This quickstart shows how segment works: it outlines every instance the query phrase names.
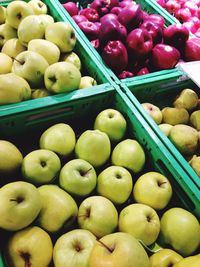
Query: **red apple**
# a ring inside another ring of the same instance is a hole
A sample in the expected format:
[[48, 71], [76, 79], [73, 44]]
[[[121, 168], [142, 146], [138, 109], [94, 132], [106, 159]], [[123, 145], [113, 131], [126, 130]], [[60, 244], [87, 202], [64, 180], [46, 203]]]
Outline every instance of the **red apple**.
[[192, 38], [188, 40], [187, 41], [185, 45], [185, 61], [191, 61], [200, 60], [200, 38]]
[[86, 8], [82, 9], [79, 13], [80, 15], [84, 15], [89, 21], [95, 22], [99, 21], [99, 15], [96, 9], [90, 8]]
[[123, 8], [131, 4], [135, 4], [136, 3], [132, 0], [123, 0], [119, 2], [119, 5], [122, 9]]
[[179, 9], [175, 14], [175, 17], [182, 23], [188, 21], [192, 15], [190, 10], [188, 9], [190, 8], [183, 8]]
[[156, 43], [160, 43], [162, 42], [163, 34], [163, 29], [158, 25], [153, 22], [154, 21], [149, 20], [145, 20], [140, 26], [140, 28], [144, 28], [150, 33], [152, 37], [153, 45], [158, 44]]
[[110, 12], [110, 13], [118, 15], [121, 11], [122, 9], [122, 7], [116, 6], [118, 7], [113, 7]]
[[192, 16], [196, 16], [197, 14], [198, 8], [197, 4], [191, 1], [188, 1], [184, 3], [183, 8], [189, 8], [190, 11]]
[[118, 6], [119, 2], [118, 0], [93, 0], [95, 1], [91, 2], [90, 7], [96, 9], [100, 16], [102, 16], [108, 13], [109, 13], [109, 12], [114, 6]]
[[186, 21], [188, 22], [184, 22], [183, 24], [191, 33], [195, 33], [197, 30], [197, 28], [193, 21]]
[[175, 14], [181, 7], [181, 4], [175, 0], [169, 0], [168, 2], [167, 0], [165, 7], [167, 11], [171, 14]]
[[83, 31], [88, 38], [89, 40], [93, 40], [97, 38], [99, 34], [99, 29], [97, 25], [93, 22], [89, 21], [83, 21], [78, 24], [79, 28]]
[[134, 73], [130, 71], [126, 70], [123, 70], [122, 72], [117, 75], [119, 79], [121, 79], [130, 78], [134, 76]]
[[148, 20], [149, 20], [160, 26], [162, 28], [164, 28], [165, 19], [160, 15], [158, 14], [150, 14], [147, 19]]
[[183, 24], [179, 25], [177, 24], [173, 24], [164, 29], [163, 35], [164, 39], [164, 43], [175, 47], [178, 49], [182, 48], [187, 40], [188, 40], [189, 36], [189, 31]]
[[164, 44], [157, 44], [152, 50], [150, 61], [151, 61], [151, 65], [154, 70], [160, 70], [174, 68], [180, 58], [180, 52], [174, 47]]
[[200, 19], [198, 17], [194, 16], [195, 17], [191, 17], [190, 20], [191, 21], [193, 22], [196, 28], [196, 31], [200, 26]]
[[83, 21], [88, 21], [86, 17], [82, 15], [76, 15], [72, 16], [73, 20], [78, 24]]
[[100, 18], [100, 22], [102, 23], [102, 21], [107, 20], [113, 19], [117, 20], [117, 15], [112, 13], [107, 13], [109, 14], [106, 14]]
[[114, 71], [118, 73], [119, 73], [125, 69], [128, 63], [128, 56], [127, 51], [125, 46], [122, 42], [118, 40], [117, 41], [113, 40], [115, 41], [109, 41], [103, 49], [102, 52], [102, 57], [107, 65]]
[[69, 16], [73, 16], [78, 14], [78, 10], [79, 11], [77, 6], [74, 2], [70, 1], [71, 2], [67, 2], [63, 4], [62, 5], [66, 11], [71, 15]]
[[146, 67], [144, 67], [140, 69], [136, 74], [136, 76], [140, 76], [145, 75], [149, 73], [149, 69]]
[[166, 4], [165, 0], [156, 0], [157, 3], [164, 8], [165, 8]]
[[90, 42], [95, 49], [98, 50], [100, 49], [100, 43], [99, 39], [93, 39], [95, 40], [91, 40]]

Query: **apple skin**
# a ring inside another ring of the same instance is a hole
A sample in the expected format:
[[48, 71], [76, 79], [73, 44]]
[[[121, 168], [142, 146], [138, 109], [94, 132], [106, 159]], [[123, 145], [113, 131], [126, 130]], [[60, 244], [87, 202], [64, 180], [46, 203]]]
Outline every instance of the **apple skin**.
[[172, 187], [169, 181], [165, 176], [160, 173], [156, 172], [147, 172], [139, 177], [135, 183], [133, 189], [133, 196], [136, 202], [148, 205], [156, 210], [160, 210], [165, 208], [168, 204], [171, 199], [172, 195]]
[[191, 61], [200, 60], [200, 39], [198, 38], [192, 38], [188, 40], [187, 40], [185, 44], [184, 54], [185, 56], [185, 61]]
[[99, 34], [99, 28], [94, 22], [90, 21], [86, 20], [88, 21], [82, 21], [78, 23], [79, 28], [83, 31], [88, 38], [89, 40], [93, 40], [97, 38], [98, 38]]
[[[111, 233], [116, 229], [118, 222], [118, 213], [113, 203], [108, 199], [104, 197], [100, 196], [92, 196], [87, 198], [82, 201], [79, 207], [78, 214], [78, 223], [80, 228], [88, 230], [93, 233], [96, 237], [100, 238], [106, 235]], [[106, 220], [104, 219], [107, 218]]]
[[131, 193], [133, 184], [131, 175], [125, 168], [118, 166], [110, 166], [102, 171], [98, 176], [97, 183], [97, 190], [98, 194], [107, 198], [116, 204], [122, 204], [127, 201]]
[[16, 232], [11, 235], [6, 246], [6, 254], [5, 252], [6, 263], [10, 265], [7, 266], [37, 266], [44, 267], [49, 266], [52, 259], [53, 249], [53, 244], [51, 238], [48, 233], [41, 228], [37, 226], [31, 226]]
[[191, 256], [185, 258], [181, 260], [173, 266], [176, 267], [196, 267], [200, 265], [200, 254], [195, 255]]
[[142, 241], [146, 246], [153, 244], [156, 240], [159, 234], [160, 230], [160, 221], [158, 216], [155, 210], [149, 206], [144, 204], [140, 204], [136, 203], [137, 204], [133, 204], [129, 205], [122, 209], [119, 216], [119, 220], [118, 227], [120, 232], [125, 232], [130, 234], [136, 238]]
[[60, 172], [59, 179], [59, 186], [72, 195], [79, 196], [86, 196], [92, 193], [92, 192], [96, 186], [97, 177], [96, 172], [92, 165], [86, 161], [81, 159], [73, 159], [65, 164], [62, 168]]
[[47, 5], [40, 0], [31, 0], [27, 3], [32, 7], [34, 14], [38, 15], [43, 14], [47, 14], [48, 8], [47, 10]]
[[4, 63], [1, 65], [0, 66], [0, 74], [5, 74], [10, 73], [12, 68], [13, 62], [12, 58], [9, 56], [1, 52], [0, 53], [0, 62]]
[[169, 0], [168, 2], [167, 0], [165, 7], [167, 11], [171, 14], [175, 14], [181, 7], [181, 3], [180, 3], [175, 0]]
[[54, 265], [56, 266], [75, 267], [79, 266], [80, 267], [84, 267], [89, 266], [89, 259], [96, 240], [96, 238], [90, 231], [82, 229], [76, 229], [68, 232], [64, 234], [57, 239], [54, 247], [53, 256]]
[[0, 34], [2, 37], [0, 40], [0, 47], [2, 47], [6, 42], [8, 40], [12, 38], [17, 38], [17, 33], [16, 29], [12, 28], [9, 24], [5, 23], [3, 24], [1, 24], [0, 27]]
[[70, 1], [68, 2], [67, 2], [63, 4], [62, 5], [66, 11], [70, 14], [70, 16], [78, 15], [79, 10], [77, 6], [74, 2]]
[[191, 10], [190, 12], [189, 8], [185, 8], [183, 7], [178, 10], [177, 11], [175, 14], [175, 17], [182, 23], [183, 23], [189, 20], [190, 17], [192, 17]]
[[142, 106], [145, 110], [155, 122], [156, 124], [160, 124], [162, 122], [162, 118], [163, 116], [161, 111], [160, 108], [155, 105], [154, 105], [150, 103], [143, 103], [141, 104]]
[[157, 70], [161, 70], [173, 68], [175, 67], [180, 58], [180, 52], [174, 47], [168, 45], [162, 44], [157, 44], [157, 45], [153, 47], [150, 59], [151, 63], [152, 66], [155, 71]]
[[76, 139], [75, 133], [71, 126], [67, 124], [63, 123], [59, 123], [53, 125], [48, 128], [41, 134], [39, 142], [39, 145], [41, 149], [48, 149], [58, 154], [59, 157], [64, 158], [70, 156], [72, 152], [73, 152], [75, 147]]
[[0, 25], [5, 23], [6, 17], [6, 8], [4, 6], [0, 6]]
[[119, 2], [118, 0], [110, 0], [112, 1], [106, 0], [93, 0], [91, 4], [90, 3], [90, 7], [96, 9], [100, 16], [102, 16], [108, 13], [109, 13], [109, 12], [113, 7], [118, 6]]
[[134, 73], [130, 71], [126, 70], [123, 70], [122, 72], [117, 75], [119, 79], [122, 79], [134, 77]]
[[83, 21], [87, 21], [88, 19], [83, 15], [78, 15], [80, 14], [72, 16], [73, 20], [77, 23], [75, 24], [78, 24]]
[[89, 76], [82, 76], [81, 79], [79, 87], [79, 89], [89, 88], [94, 86], [98, 84], [97, 83], [95, 79], [93, 77]]
[[56, 153], [52, 151], [44, 149], [38, 149], [32, 151], [26, 155], [23, 159], [21, 168], [22, 174], [25, 180], [34, 184], [42, 184], [51, 182], [56, 176], [59, 172], [61, 168], [61, 163], [59, 158]]
[[106, 64], [111, 68], [114, 72], [119, 73], [125, 69], [127, 67], [128, 63], [128, 54], [125, 46], [121, 41], [117, 40], [112, 40], [114, 41], [108, 41], [108, 42], [104, 47], [102, 50], [101, 55]]
[[186, 210], [178, 207], [174, 207], [167, 210], [163, 214], [160, 221], [161, 223], [161, 228], [158, 241], [159, 240], [160, 244], [165, 246], [170, 245], [173, 249], [179, 253], [184, 257], [192, 255], [198, 247], [200, 243], [200, 238], [199, 240], [200, 232], [200, 227], [199, 223], [197, 219], [193, 214]]
[[7, 40], [3, 46], [1, 52], [5, 53], [6, 54], [12, 58], [14, 58], [20, 53], [26, 50], [26, 47], [21, 44], [18, 38], [12, 38], [8, 40]]
[[172, 266], [177, 263], [184, 258], [179, 254], [173, 250], [171, 249], [163, 248], [165, 249], [162, 249], [153, 254], [149, 257], [150, 262], [150, 266], [153, 267], [167, 267], [171, 265]]
[[43, 98], [44, 97], [53, 95], [45, 88], [35, 88], [37, 89], [32, 89], [31, 92], [31, 99]]
[[158, 14], [151, 14], [145, 19], [147, 19], [158, 25], [162, 28], [164, 28], [165, 19], [160, 15]]
[[126, 266], [133, 267], [139, 266], [145, 267], [149, 267], [149, 261], [148, 256], [146, 252], [140, 243], [131, 235], [126, 233], [117, 232], [105, 236], [98, 241], [97, 239], [92, 251], [89, 262], [89, 267], [98, 267], [113, 266], [128, 267]]
[[[81, 134], [76, 143], [75, 148], [75, 154], [77, 158], [83, 159], [87, 161], [94, 167], [99, 167], [105, 164], [109, 158], [110, 156], [111, 150], [111, 146], [109, 138], [107, 134], [101, 131], [97, 130], [86, 130]], [[102, 147], [104, 147], [103, 151]]]
[[49, 184], [47, 185], [43, 185], [37, 188], [39, 193], [40, 193], [42, 205], [41, 206], [41, 210], [36, 220], [38, 225], [50, 233], [57, 233], [63, 231], [68, 231], [75, 222], [78, 212], [78, 208], [76, 203], [72, 196], [58, 186], [53, 184]]
[[113, 165], [118, 166], [124, 167], [133, 172], [133, 173], [137, 173], [141, 171], [143, 168], [145, 164], [145, 155], [144, 151], [142, 147], [138, 142], [138, 141], [131, 139], [125, 139], [117, 144], [114, 149], [113, 149], [111, 158], [112, 162]]
[[90, 7], [86, 8], [85, 8], [81, 10], [80, 9], [79, 15], [83, 15], [89, 20], [87, 21], [95, 22], [99, 21], [100, 18], [98, 13], [97, 10]]
[[122, 9], [122, 7], [118, 6], [114, 7], [110, 10], [110, 13], [118, 15], [121, 11]]
[[68, 52], [70, 53], [65, 53], [61, 55], [61, 61], [69, 62], [74, 64], [78, 69], [80, 72], [81, 70], [81, 61], [78, 55], [74, 52]]
[[121, 141], [124, 137], [126, 132], [127, 126], [126, 120], [125, 119], [123, 115], [118, 111], [114, 109], [106, 109], [102, 111], [96, 116], [94, 123], [94, 128], [106, 133], [111, 141], [116, 142], [117, 142]]
[[0, 211], [0, 228], [11, 231], [16, 231], [26, 227], [34, 221], [38, 215], [41, 209], [41, 198], [39, 193], [36, 187], [32, 184], [27, 182], [21, 181], [15, 181], [17, 182], [12, 182], [5, 185], [0, 189], [0, 198], [1, 202]]
[[157, 43], [161, 43], [163, 38], [163, 31], [162, 27], [160, 27], [157, 23], [156, 25], [153, 21], [149, 20], [145, 20], [139, 27], [140, 28], [144, 28], [149, 32], [152, 37], [153, 45], [156, 45]]

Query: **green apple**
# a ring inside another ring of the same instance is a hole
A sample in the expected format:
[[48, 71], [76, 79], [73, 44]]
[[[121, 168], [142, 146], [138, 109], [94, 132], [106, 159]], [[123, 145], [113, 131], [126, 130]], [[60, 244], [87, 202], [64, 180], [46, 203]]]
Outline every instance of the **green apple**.
[[6, 140], [0, 140], [0, 177], [10, 176], [16, 173], [21, 167], [23, 159], [23, 156], [21, 152], [16, 145]]
[[199, 267], [200, 265], [200, 254], [196, 255], [195, 255], [188, 257], [187, 257], [179, 261], [179, 262], [172, 266], [175, 267]]
[[71, 155], [74, 150], [76, 141], [76, 138], [74, 130], [67, 124], [65, 123], [59, 123], [51, 126], [43, 132], [40, 138], [39, 142], [40, 144], [40, 148], [44, 149], [48, 149], [53, 151], [59, 155], [61, 157], [67, 157]]
[[10, 104], [13, 103], [17, 103], [22, 101], [27, 100], [31, 98], [31, 90], [29, 85], [26, 80], [17, 75], [16, 75], [13, 73], [10, 73], [6, 74], [1, 74], [0, 77], [0, 105]]
[[75, 229], [64, 234], [57, 239], [54, 247], [53, 254], [53, 261], [55, 266], [62, 267], [88, 267], [90, 255], [95, 243], [96, 239], [96, 238], [90, 231], [82, 229]]
[[12, 70], [12, 72], [19, 76], [23, 78], [28, 82], [31, 87], [36, 88], [42, 85], [44, 77], [45, 71], [49, 65], [45, 58], [38, 53], [37, 52], [29, 51], [25, 51], [18, 54], [13, 63]]
[[67, 62], [58, 62], [51, 65], [46, 69], [44, 78], [45, 86], [50, 92], [57, 93], [64, 93], [72, 91], [78, 89], [79, 87], [80, 82], [81, 78], [81, 74], [79, 70], [71, 63]]
[[197, 111], [193, 111], [190, 115], [190, 120], [189, 118], [190, 125], [196, 129], [196, 130], [200, 131], [200, 110], [195, 110]]
[[3, 23], [5, 24], [1, 24], [0, 27], [0, 47], [2, 47], [5, 43], [8, 40], [12, 38], [17, 38], [17, 33], [16, 29], [15, 29], [8, 24], [9, 23]]
[[152, 172], [147, 172], [140, 176], [135, 183], [133, 189], [133, 196], [136, 202], [148, 205], [157, 210], [160, 210], [166, 207], [171, 199], [172, 195], [172, 187], [170, 181], [165, 176], [160, 173], [151, 171]]
[[39, 16], [37, 15], [30, 15], [22, 20], [18, 27], [17, 33], [19, 39], [22, 44], [23, 45], [27, 47], [30, 40], [35, 39], [43, 39], [45, 34], [45, 26], [43, 22]]
[[[58, 47], [53, 43], [49, 41], [42, 39], [32, 39], [28, 44], [28, 49], [29, 51], [33, 51], [38, 53], [44, 57], [48, 63], [50, 65], [55, 63], [59, 61], [60, 55], [60, 51]], [[31, 0], [34, 1], [36, 0]]]
[[197, 93], [193, 90], [189, 88], [186, 88], [182, 90], [179, 95], [178, 95], [173, 103], [173, 106], [179, 108], [184, 108], [190, 111], [197, 107], [198, 103], [198, 97]]
[[110, 139], [112, 141], [117, 142], [121, 141], [124, 137], [126, 132], [127, 124], [125, 119], [123, 115], [118, 111], [114, 109], [106, 109], [102, 111], [96, 116], [94, 124], [94, 128], [106, 133]]
[[164, 134], [168, 137], [173, 126], [169, 124], [165, 123], [161, 123], [163, 124], [159, 124], [158, 126]]
[[34, 14], [34, 12], [31, 6], [27, 3], [23, 1], [13, 1], [9, 3], [6, 9], [6, 22], [11, 26], [16, 29], [17, 29], [22, 20], [26, 17]]
[[162, 122], [162, 118], [163, 116], [161, 111], [159, 107], [154, 105], [151, 103], [142, 103], [142, 106], [145, 110], [155, 122], [156, 124], [160, 124]]
[[108, 199], [104, 197], [100, 196], [92, 196], [87, 198], [82, 201], [79, 207], [78, 214], [78, 223], [81, 229], [85, 229], [91, 231], [93, 234], [99, 238], [111, 233], [116, 229], [118, 222], [118, 213], [115, 207], [112, 202]]
[[31, 6], [31, 7], [35, 15], [43, 14], [47, 14], [47, 10], [48, 12], [46, 4], [39, 0], [32, 0], [27, 3]]
[[119, 231], [128, 233], [140, 240], [147, 246], [153, 244], [156, 240], [159, 234], [160, 230], [160, 220], [155, 210], [149, 206], [144, 204], [141, 204], [136, 203], [129, 205], [122, 209], [119, 216]]
[[82, 76], [81, 79], [79, 87], [79, 89], [82, 89], [92, 87], [96, 85], [97, 85], [97, 83], [95, 79], [93, 77], [89, 76]]
[[174, 266], [174, 264], [178, 263], [183, 257], [181, 255], [174, 251], [175, 250], [164, 248], [166, 249], [162, 249], [151, 255], [149, 259], [150, 261], [150, 267], [165, 267]]
[[6, 261], [9, 265], [8, 266], [18, 267], [21, 266], [30, 267], [28, 266], [48, 267], [52, 259], [53, 250], [53, 246], [52, 241], [48, 233], [39, 227], [35, 226], [31, 226], [16, 232], [9, 238], [6, 248]]
[[13, 62], [11, 58], [7, 55], [1, 52], [0, 53], [0, 75], [3, 74], [10, 73], [12, 68]]
[[12, 182], [7, 184], [0, 188], [0, 227], [6, 230], [14, 231], [19, 230], [31, 224], [35, 220], [39, 213], [41, 208], [41, 197], [36, 187], [28, 182], [21, 181]]
[[80, 71], [81, 69], [81, 61], [79, 57], [76, 53], [72, 51], [72, 52], [62, 54], [61, 57], [61, 61], [69, 62], [74, 64]]
[[136, 173], [140, 172], [143, 168], [145, 164], [146, 159], [145, 157], [145, 153], [142, 147], [137, 140], [131, 139], [125, 139], [116, 145], [112, 152], [111, 160], [113, 165], [121, 166], [126, 168], [134, 173]]
[[98, 130], [85, 130], [80, 136], [77, 141], [75, 148], [75, 153], [77, 158], [83, 159], [87, 161], [94, 167], [99, 167], [106, 163], [108, 160], [110, 156], [111, 150], [111, 146], [109, 138], [107, 134]]
[[189, 256], [197, 249], [200, 243], [200, 226], [198, 221], [196, 217], [190, 212], [182, 208], [176, 207], [171, 208], [164, 212], [161, 218], [161, 228], [159, 238], [159, 242], [165, 246], [169, 245], [184, 257]]
[[129, 171], [122, 167], [118, 166], [110, 166], [105, 169], [98, 175], [97, 184], [97, 190], [98, 194], [107, 198], [116, 204], [121, 204], [127, 201], [131, 193], [133, 185], [132, 178], [132, 177]]
[[89, 262], [89, 267], [146, 267], [150, 267], [149, 262], [148, 256], [145, 250], [141, 244], [134, 237], [127, 233], [116, 232], [102, 237], [99, 241], [97, 240], [92, 250]]
[[76, 38], [75, 33], [73, 29], [68, 22], [56, 22], [52, 24], [51, 24], [46, 27], [45, 34], [45, 39], [54, 43], [58, 46], [62, 54], [63, 53], [70, 52], [74, 49], [76, 42]]
[[45, 30], [47, 26], [54, 23], [54, 19], [51, 15], [45, 14], [41, 14], [37, 16], [39, 17], [39, 18], [42, 22], [45, 28]]
[[191, 159], [189, 161], [190, 166], [192, 167], [199, 177], [200, 175], [200, 156], [194, 155], [193, 155]]
[[55, 152], [45, 149], [38, 149], [32, 151], [25, 156], [22, 163], [22, 169], [21, 167], [22, 174], [25, 180], [34, 184], [42, 184], [51, 182], [54, 178], [58, 175], [61, 168], [61, 163], [59, 158]]
[[163, 123], [165, 123], [175, 126], [173, 125], [182, 124], [188, 124], [189, 119], [189, 115], [188, 111], [184, 108], [170, 107], [166, 107], [162, 109], [163, 121]]
[[68, 230], [69, 227], [72, 226], [75, 221], [78, 212], [78, 208], [76, 203], [74, 199], [69, 194], [59, 187], [56, 185], [51, 184], [47, 185], [43, 185], [38, 188], [38, 192], [40, 193], [41, 198], [42, 206], [41, 210], [37, 219], [37, 223], [44, 229], [51, 233], [55, 233], [59, 231], [60, 230]]
[[36, 89], [32, 89], [31, 92], [31, 99], [43, 98], [44, 97], [53, 95], [45, 88], [38, 88]]
[[0, 24], [4, 24], [6, 19], [6, 8], [4, 6], [0, 6]]
[[73, 195], [78, 196], [86, 196], [90, 194], [94, 189], [96, 187], [96, 183], [97, 177], [96, 172], [92, 165], [86, 161], [81, 159], [73, 159], [65, 164], [62, 168], [60, 172], [59, 179], [59, 184], [64, 190]]
[[7, 40], [3, 46], [1, 51], [6, 54], [12, 58], [16, 58], [17, 55], [22, 52], [26, 50], [26, 47], [21, 44], [18, 38], [13, 38], [8, 40]]

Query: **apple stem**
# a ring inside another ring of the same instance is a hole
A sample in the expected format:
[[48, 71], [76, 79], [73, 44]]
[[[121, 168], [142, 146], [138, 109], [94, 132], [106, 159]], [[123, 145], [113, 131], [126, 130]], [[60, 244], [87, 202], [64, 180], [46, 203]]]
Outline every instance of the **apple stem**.
[[24, 63], [17, 59], [13, 57], [11, 57], [12, 59], [16, 61], [22, 65], [24, 64]]
[[99, 239], [95, 239], [102, 245], [111, 253], [113, 252], [113, 249], [110, 248], [100, 240]]
[[25, 262], [25, 263], [24, 267], [31, 267], [30, 256], [30, 254], [28, 253], [23, 253], [22, 251], [21, 256]]

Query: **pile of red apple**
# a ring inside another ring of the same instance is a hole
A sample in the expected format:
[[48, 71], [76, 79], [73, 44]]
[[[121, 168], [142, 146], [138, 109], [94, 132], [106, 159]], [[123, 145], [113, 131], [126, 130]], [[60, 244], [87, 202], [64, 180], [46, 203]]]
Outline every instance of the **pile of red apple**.
[[159, 4], [164, 8], [172, 15], [177, 19], [192, 33], [198, 37], [200, 37], [200, 1], [198, 0], [157, 0], [155, 1]]
[[62, 5], [72, 17], [79, 27], [85, 34], [88, 38], [93, 46], [97, 49], [105, 62], [115, 73], [121, 79], [134, 76], [141, 75], [156, 71], [173, 68], [176, 66], [179, 61], [191, 61], [200, 59], [200, 40], [197, 38], [189, 38], [189, 31], [187, 27], [183, 25], [171, 25], [164, 28], [165, 20], [160, 14], [149, 14], [142, 10], [141, 6], [132, 0], [124, 0], [120, 1], [116, 0], [95, 0], [86, 8], [79, 10], [75, 3], [71, 2]]

